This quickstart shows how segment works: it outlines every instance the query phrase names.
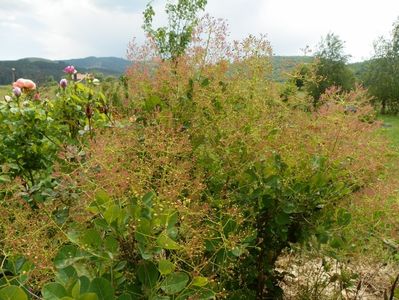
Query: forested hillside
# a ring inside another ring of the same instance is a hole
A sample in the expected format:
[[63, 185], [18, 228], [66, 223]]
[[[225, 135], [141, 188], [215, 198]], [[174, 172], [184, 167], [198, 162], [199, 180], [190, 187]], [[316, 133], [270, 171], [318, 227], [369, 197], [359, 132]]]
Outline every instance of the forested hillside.
[[[31, 78], [37, 82], [42, 83], [52, 80], [58, 81], [62, 76], [62, 72], [58, 71], [68, 65], [74, 65], [81, 72], [89, 72], [100, 73], [105, 75], [118, 76], [124, 73], [131, 63], [130, 61], [121, 58], [111, 57], [89, 57], [59, 61], [55, 61], [39, 58], [28, 58], [15, 61], [0, 61], [0, 85], [11, 84], [12, 76], [12, 68], [16, 68], [16, 78], [22, 77]], [[298, 65], [305, 63], [311, 63], [314, 58], [307, 56], [272, 56], [271, 63], [272, 61], [273, 71], [270, 78], [277, 82], [284, 82], [288, 80], [291, 74]], [[356, 77], [360, 80], [362, 75], [365, 71], [365, 63], [360, 62], [348, 65], [353, 70]]]
[[124, 73], [126, 69], [131, 63], [130, 61], [124, 59], [113, 57], [89, 57], [85, 58], [58, 61], [54, 61], [40, 58], [27, 58], [14, 61], [0, 61], [0, 85], [10, 84], [12, 81], [12, 68], [14, 68], [16, 78], [30, 78], [40, 84], [55, 80], [55, 81], [59, 81], [63, 75], [62, 70], [68, 65], [73, 65], [82, 73], [96, 73], [113, 76], [119, 76]]

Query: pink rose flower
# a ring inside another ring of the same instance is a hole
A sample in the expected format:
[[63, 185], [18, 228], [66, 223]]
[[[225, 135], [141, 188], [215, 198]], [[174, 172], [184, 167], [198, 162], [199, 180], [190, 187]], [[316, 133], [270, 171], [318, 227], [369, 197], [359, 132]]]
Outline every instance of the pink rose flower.
[[32, 80], [26, 79], [25, 82], [25, 86], [23, 87], [29, 90], [34, 90], [36, 89], [36, 85]]
[[23, 88], [25, 83], [25, 79], [21, 78], [20, 77], [17, 81], [12, 84], [15, 89], [17, 87], [21, 89]]
[[21, 78], [20, 78], [15, 82], [13, 83], [13, 87], [15, 88], [17, 87], [21, 89], [31, 90], [35, 90], [36, 89], [36, 85], [32, 80]]

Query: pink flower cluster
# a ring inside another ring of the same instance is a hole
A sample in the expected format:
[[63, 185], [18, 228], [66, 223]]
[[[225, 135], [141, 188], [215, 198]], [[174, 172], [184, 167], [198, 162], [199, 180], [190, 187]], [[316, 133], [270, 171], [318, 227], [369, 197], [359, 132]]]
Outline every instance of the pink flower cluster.
[[74, 74], [76, 71], [75, 67], [71, 65], [69, 66], [68, 66], [64, 68], [64, 72], [68, 74]]
[[36, 89], [36, 85], [32, 80], [21, 78], [20, 78], [15, 82], [13, 84], [13, 88], [17, 88], [29, 90], [34, 90]]

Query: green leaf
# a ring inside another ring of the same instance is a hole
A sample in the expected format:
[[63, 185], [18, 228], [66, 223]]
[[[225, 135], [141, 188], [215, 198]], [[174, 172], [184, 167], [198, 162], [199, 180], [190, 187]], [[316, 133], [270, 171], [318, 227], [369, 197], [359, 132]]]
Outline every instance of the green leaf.
[[180, 247], [178, 243], [177, 243], [173, 240], [165, 233], [161, 233], [158, 237], [157, 240], [157, 244], [161, 247], [168, 250], [176, 250], [180, 249]]
[[61, 284], [57, 283], [47, 283], [42, 289], [42, 295], [45, 300], [58, 300], [64, 297], [68, 296], [68, 294], [65, 288]]
[[171, 262], [168, 260], [163, 259], [159, 261], [159, 270], [162, 275], [166, 275], [169, 274], [173, 272], [175, 268], [175, 265]]
[[209, 78], [204, 78], [206, 79], [203, 79], [201, 83], [201, 87], [205, 87], [209, 85], [210, 81]]
[[[215, 294], [213, 291], [206, 288], [202, 288], [194, 287], [196, 288], [191, 288], [184, 290], [184, 292], [179, 295], [174, 299], [178, 300], [195, 299], [202, 300], [215, 299]], [[254, 299], [254, 297], [251, 297], [246, 294], [245, 297], [241, 298], [241, 296], [239, 299]], [[234, 299], [238, 299], [239, 298], [234, 297]]]
[[223, 232], [226, 237], [228, 237], [230, 233], [236, 230], [237, 224], [233, 219], [229, 218], [223, 225]]
[[144, 104], [144, 108], [147, 112], [151, 112], [156, 106], [162, 107], [163, 105], [161, 98], [158, 97], [160, 96], [153, 95], [151, 96], [145, 100]]
[[166, 230], [167, 234], [170, 238], [175, 239], [177, 238], [179, 232], [178, 231], [178, 227], [177, 229], [174, 225], [174, 227], [171, 227]]
[[121, 214], [121, 208], [117, 205], [114, 204], [114, 205], [109, 206], [104, 213], [104, 217], [108, 224], [110, 224], [114, 221], [118, 219], [118, 218]]
[[94, 279], [93, 280], [90, 284], [88, 292], [90, 292], [94, 293], [98, 296], [98, 300], [110, 300], [114, 299], [114, 290], [111, 284], [108, 280], [104, 278], [99, 277]]
[[179, 217], [178, 212], [176, 211], [172, 212], [169, 212], [167, 216], [167, 220], [166, 225], [167, 223], [167, 228], [170, 229], [174, 227], [178, 221]]
[[286, 225], [290, 223], [290, 219], [288, 214], [282, 212], [276, 216], [276, 223], [279, 225]]
[[[32, 263], [28, 261], [25, 257], [21, 256], [18, 256], [14, 257], [9, 257], [6, 264], [6, 268], [10, 270], [14, 274], [28, 273], [30, 271], [34, 269], [34, 267]], [[20, 282], [22, 277], [26, 277], [28, 275], [20, 275]]]
[[346, 226], [350, 224], [352, 215], [346, 210], [344, 209], [339, 209], [337, 215], [337, 221], [340, 226]]
[[208, 279], [206, 277], [196, 276], [198, 277], [194, 277], [191, 284], [194, 286], [202, 287], [208, 284]]
[[147, 242], [149, 236], [150, 237], [152, 234], [152, 229], [151, 224], [149, 220], [142, 218], [144, 219], [140, 219], [137, 229], [135, 233], [135, 238], [138, 242], [145, 243]]
[[95, 196], [95, 201], [92, 202], [89, 207], [88, 210], [94, 213], [102, 212], [106, 205], [108, 203], [112, 200], [111, 199], [107, 193], [105, 191], [101, 190], [97, 192]]
[[90, 286], [90, 282], [89, 278], [85, 276], [81, 276], [80, 278], [79, 276], [80, 286], [80, 292], [82, 293], [86, 293], [88, 290]]
[[86, 293], [82, 294], [79, 298], [76, 299], [81, 300], [99, 300], [98, 296], [94, 293]]
[[81, 283], [80, 280], [77, 280], [74, 286], [72, 287], [71, 294], [74, 298], [78, 298], [80, 294], [81, 287]]
[[189, 280], [189, 276], [185, 273], [181, 272], [177, 272], [175, 273], [169, 274], [161, 284], [161, 288], [166, 294], [173, 295], [178, 293], [183, 290], [186, 286]]
[[149, 208], [153, 207], [152, 206], [152, 199], [154, 198], [155, 194], [155, 193], [151, 191], [152, 192], [149, 192], [143, 196], [142, 200], [145, 205]]
[[317, 155], [312, 158], [312, 167], [314, 170], [318, 170], [323, 169], [327, 160], [326, 157], [322, 157], [322, 156]]
[[111, 199], [109, 195], [108, 195], [106, 191], [102, 190], [101, 190], [97, 192], [95, 196], [96, 204], [99, 205], [103, 205], [107, 203], [112, 200]]
[[52, 214], [57, 224], [60, 225], [64, 224], [67, 220], [69, 216], [69, 208], [65, 207], [65, 208], [55, 210]]
[[28, 300], [28, 298], [24, 291], [19, 287], [15, 286], [8, 286], [0, 290], [0, 299], [3, 300]]
[[245, 247], [241, 245], [237, 246], [235, 246], [235, 247], [231, 249], [231, 252], [234, 256], [239, 257], [245, 252]]
[[68, 267], [61, 269], [57, 270], [56, 273], [56, 281], [60, 283], [65, 286], [69, 285], [67, 284], [77, 279], [78, 276], [75, 268], [71, 266], [68, 266]]
[[151, 288], [155, 286], [157, 282], [159, 277], [159, 273], [157, 267], [150, 261], [143, 261], [139, 266], [137, 270], [137, 275], [139, 280], [143, 285]]
[[285, 212], [283, 213], [290, 214], [295, 213], [297, 208], [296, 209], [296, 205], [293, 202], [287, 201], [283, 204], [282, 209]]
[[344, 244], [343, 240], [341, 238], [337, 237], [335, 238], [333, 238], [330, 242], [330, 246], [333, 248], [337, 249], [341, 248]]
[[115, 255], [118, 250], [119, 245], [117, 240], [113, 237], [111, 236], [107, 236], [104, 241], [104, 244], [106, 251], [107, 249], [108, 255]]
[[62, 269], [71, 265], [80, 260], [90, 257], [91, 256], [87, 253], [77, 248], [76, 246], [72, 245], [67, 245], [60, 249], [54, 260], [54, 265], [55, 263], [56, 268]]
[[132, 295], [127, 294], [123, 294], [121, 295], [116, 299], [119, 300], [133, 300], [131, 296]]
[[317, 239], [320, 244], [326, 244], [328, 242], [329, 238], [328, 232], [326, 231], [321, 231], [317, 233], [316, 236]]
[[93, 229], [87, 229], [83, 231], [81, 236], [80, 241], [85, 247], [96, 248], [100, 246], [102, 241], [102, 239], [100, 233], [96, 230], [92, 228]]
[[11, 178], [7, 175], [0, 175], [0, 183], [7, 183], [11, 182]]

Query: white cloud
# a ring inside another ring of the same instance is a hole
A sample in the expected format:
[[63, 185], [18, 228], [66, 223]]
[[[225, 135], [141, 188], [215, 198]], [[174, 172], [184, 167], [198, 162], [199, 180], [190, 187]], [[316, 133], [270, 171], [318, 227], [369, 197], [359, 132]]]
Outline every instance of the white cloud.
[[[145, 36], [141, 28], [143, 19], [142, 13], [148, 0], [82, 0], [78, 1], [62, 0], [0, 0], [0, 40], [4, 42], [0, 48], [0, 60], [34, 56], [59, 59], [94, 55], [99, 56], [124, 56], [128, 42], [135, 35], [139, 41]], [[208, 0], [207, 11], [213, 16], [227, 19], [230, 26], [231, 38], [238, 39], [250, 34], [267, 33], [276, 54], [285, 55], [301, 55], [300, 49], [308, 45], [314, 47], [322, 36], [330, 32], [338, 34], [346, 43], [346, 52], [353, 55], [355, 61], [372, 55], [372, 43], [379, 35], [388, 35], [393, 23], [399, 14], [399, 1], [389, 0], [372, 1], [368, 0], [336, 0], [332, 2], [323, 0]], [[165, 0], [155, 0], [153, 3], [157, 12], [156, 25], [164, 24], [166, 17], [163, 11]]]
[[[97, 6], [90, 0], [82, 0], [71, 5], [71, 1], [65, 0], [41, 0], [30, 3], [29, 12], [16, 10], [14, 20], [21, 27], [17, 30], [1, 30], [0, 39], [9, 41], [10, 49], [0, 49], [0, 60], [5, 56], [10, 56], [10, 58], [17, 58], [31, 56], [38, 56], [58, 59], [93, 55], [98, 56], [124, 56], [127, 44], [135, 32], [139, 32], [142, 21], [142, 12], [132, 12], [120, 10], [111, 10], [105, 6]], [[16, 47], [14, 43], [18, 43], [17, 37], [24, 39], [26, 43], [25, 47]], [[2, 17], [0, 22], [4, 23]]]
[[379, 35], [388, 34], [391, 29], [392, 24], [399, 14], [399, 2], [391, 0], [372, 1], [368, 0], [336, 0], [332, 2], [323, 0], [304, 0], [300, 1], [282, 0], [272, 0], [268, 1], [262, 1], [262, 5], [259, 10], [263, 12], [263, 18], [259, 20], [259, 25], [264, 31], [268, 32], [276, 53], [285, 54], [296, 54], [300, 53], [299, 49], [306, 45], [315, 46], [321, 38], [329, 32], [333, 32], [339, 35], [342, 40], [346, 41], [346, 52], [353, 55], [354, 60], [370, 57], [372, 53], [372, 43]]

